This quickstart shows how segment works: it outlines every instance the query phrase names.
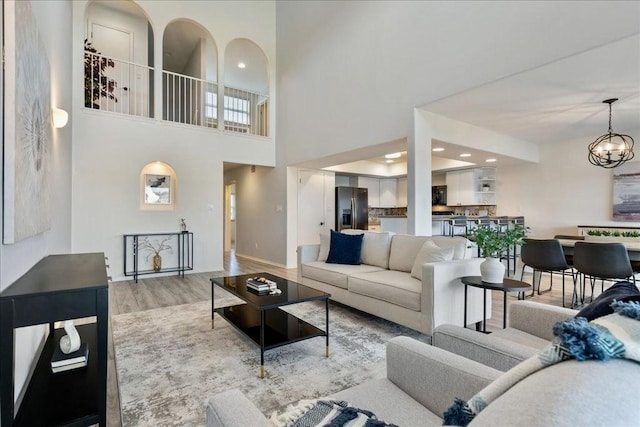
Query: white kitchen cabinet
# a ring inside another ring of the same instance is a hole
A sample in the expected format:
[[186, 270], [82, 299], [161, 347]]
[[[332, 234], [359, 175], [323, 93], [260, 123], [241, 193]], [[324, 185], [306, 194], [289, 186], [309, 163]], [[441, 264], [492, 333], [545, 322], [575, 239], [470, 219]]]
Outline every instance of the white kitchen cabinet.
[[496, 205], [496, 168], [484, 168], [468, 169], [448, 172], [446, 173], [447, 193], [447, 206], [453, 206], [486, 205]]
[[393, 179], [380, 179], [379, 182], [380, 193], [379, 194], [379, 207], [395, 207], [399, 206], [397, 203], [397, 181], [394, 177]]
[[396, 201], [398, 207], [404, 207], [408, 206], [407, 199], [408, 201], [407, 192], [407, 178], [406, 177], [402, 178], [398, 178], [397, 182], [397, 186]]
[[456, 206], [475, 205], [475, 175], [473, 169], [466, 169], [464, 170], [451, 171], [446, 173], [447, 195], [447, 206]]
[[368, 188], [368, 207], [380, 207], [380, 180], [376, 178], [362, 177], [358, 177], [358, 188]]
[[474, 169], [474, 179], [475, 205], [496, 205], [496, 169], [484, 167], [485, 168], [478, 168]]

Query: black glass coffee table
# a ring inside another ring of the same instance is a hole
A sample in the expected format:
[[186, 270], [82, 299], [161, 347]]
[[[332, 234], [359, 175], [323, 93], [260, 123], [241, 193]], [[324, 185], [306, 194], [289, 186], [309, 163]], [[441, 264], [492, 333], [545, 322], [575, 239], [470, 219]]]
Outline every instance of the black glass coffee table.
[[[264, 378], [264, 351], [315, 337], [326, 336], [326, 343], [325, 356], [329, 357], [329, 302], [330, 294], [310, 288], [293, 281], [262, 272], [236, 276], [211, 278], [212, 302], [212, 330], [214, 326], [214, 313], [217, 313], [260, 347], [260, 377]], [[324, 300], [326, 312], [326, 326], [324, 331], [317, 327], [281, 309], [279, 307], [315, 300]], [[259, 295], [247, 289], [247, 278], [263, 277], [276, 283], [282, 294], [274, 295]], [[213, 299], [215, 285], [219, 286], [246, 302], [246, 304], [215, 308]]]

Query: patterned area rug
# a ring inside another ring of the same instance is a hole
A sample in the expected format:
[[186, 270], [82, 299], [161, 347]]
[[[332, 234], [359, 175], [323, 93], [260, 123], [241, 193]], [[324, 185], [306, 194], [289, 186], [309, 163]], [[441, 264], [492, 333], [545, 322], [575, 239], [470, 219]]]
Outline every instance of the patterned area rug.
[[[283, 410], [289, 404], [299, 400], [325, 396], [373, 378], [385, 376], [385, 343], [392, 337], [404, 334], [429, 343], [430, 338], [415, 331], [337, 304], [330, 304], [330, 358], [325, 358], [325, 337], [317, 337], [265, 352], [265, 379], [259, 379], [259, 348], [216, 314], [215, 329], [211, 329], [211, 301], [112, 316], [112, 326], [123, 426], [205, 425], [206, 401], [214, 394], [237, 387], [267, 416], [274, 410]], [[287, 307], [287, 311], [323, 329], [325, 325], [324, 302], [309, 302]], [[237, 299], [229, 293], [215, 289], [216, 307], [234, 304]]]

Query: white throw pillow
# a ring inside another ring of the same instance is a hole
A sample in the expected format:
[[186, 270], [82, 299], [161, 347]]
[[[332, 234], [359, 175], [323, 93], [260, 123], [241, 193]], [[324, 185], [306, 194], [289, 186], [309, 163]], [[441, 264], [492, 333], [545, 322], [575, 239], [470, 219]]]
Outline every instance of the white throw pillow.
[[329, 232], [321, 232], [320, 235], [320, 248], [318, 257], [316, 261], [322, 262], [326, 262], [329, 253], [330, 247], [330, 243], [331, 237]]
[[453, 260], [454, 247], [442, 248], [438, 246], [431, 240], [427, 240], [423, 245], [417, 255], [411, 272], [411, 276], [419, 280], [422, 280], [422, 264], [429, 262], [435, 262]]
[[346, 229], [341, 231], [342, 233], [351, 235], [356, 234], [364, 234], [361, 256], [361, 262], [368, 265], [377, 266], [386, 269], [389, 267], [389, 256], [393, 232], [376, 232], [353, 229]]

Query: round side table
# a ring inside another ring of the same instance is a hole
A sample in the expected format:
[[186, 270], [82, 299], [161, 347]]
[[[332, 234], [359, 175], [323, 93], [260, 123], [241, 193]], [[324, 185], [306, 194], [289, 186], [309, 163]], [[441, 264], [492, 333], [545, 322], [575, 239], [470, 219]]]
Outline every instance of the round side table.
[[531, 285], [521, 281], [505, 278], [502, 283], [495, 283], [483, 282], [480, 276], [466, 276], [461, 278], [462, 283], [465, 285], [464, 302], [464, 322], [463, 327], [467, 328], [467, 290], [468, 286], [471, 286], [483, 289], [483, 321], [482, 332], [486, 334], [486, 297], [487, 289], [501, 291], [503, 292], [503, 328], [506, 328], [507, 314], [507, 292], [523, 292], [530, 289]]

